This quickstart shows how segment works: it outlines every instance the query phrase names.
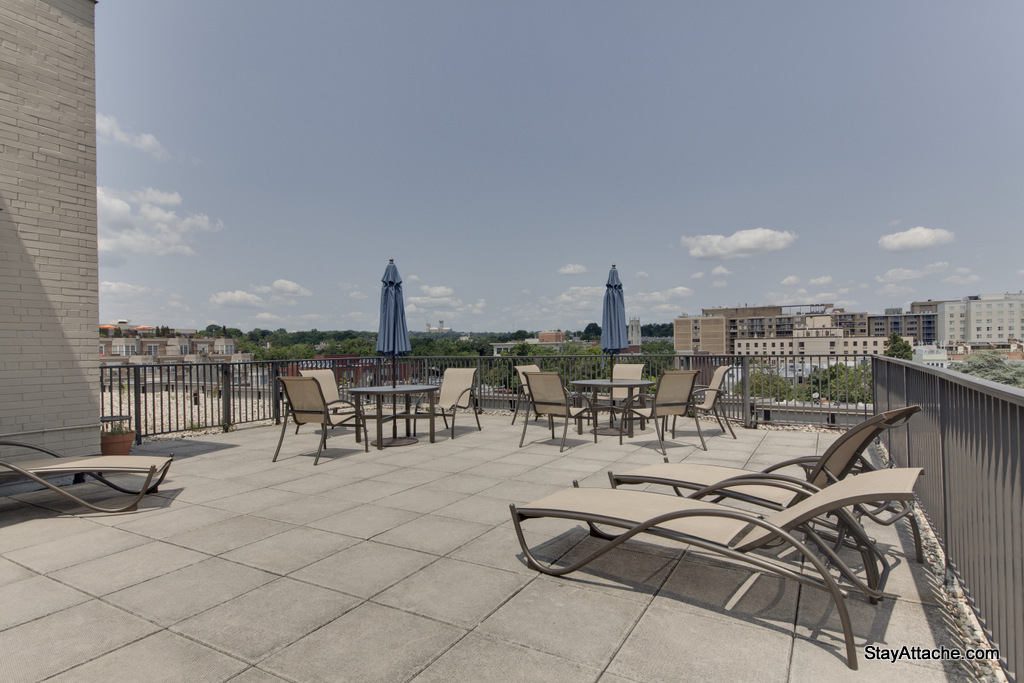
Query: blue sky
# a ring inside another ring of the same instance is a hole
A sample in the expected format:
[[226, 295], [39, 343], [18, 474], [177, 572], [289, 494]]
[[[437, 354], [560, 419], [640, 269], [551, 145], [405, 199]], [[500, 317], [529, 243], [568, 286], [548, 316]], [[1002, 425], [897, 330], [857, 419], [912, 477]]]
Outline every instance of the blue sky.
[[874, 312], [918, 301], [1024, 288], [1024, 4], [1014, 1], [729, 2], [548, 0], [542, 2], [279, 0], [104, 0], [96, 8], [100, 289], [100, 322], [129, 317], [133, 323], [201, 328], [213, 323], [246, 329], [376, 329], [381, 274], [392, 257], [405, 280], [408, 325], [413, 331], [441, 321], [459, 331], [578, 329], [599, 319], [605, 280], [613, 262], [623, 282], [627, 316], [654, 323], [715, 306], [821, 303]]

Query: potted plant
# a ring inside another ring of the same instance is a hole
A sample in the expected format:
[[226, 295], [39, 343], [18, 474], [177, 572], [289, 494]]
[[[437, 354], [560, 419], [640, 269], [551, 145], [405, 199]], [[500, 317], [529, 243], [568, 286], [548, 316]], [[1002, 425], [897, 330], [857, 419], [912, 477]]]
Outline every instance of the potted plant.
[[124, 421], [129, 418], [122, 418], [121, 420], [113, 421], [106, 424], [101, 430], [101, 454], [106, 455], [126, 455], [130, 454], [131, 447], [135, 437], [135, 432], [125, 426]]

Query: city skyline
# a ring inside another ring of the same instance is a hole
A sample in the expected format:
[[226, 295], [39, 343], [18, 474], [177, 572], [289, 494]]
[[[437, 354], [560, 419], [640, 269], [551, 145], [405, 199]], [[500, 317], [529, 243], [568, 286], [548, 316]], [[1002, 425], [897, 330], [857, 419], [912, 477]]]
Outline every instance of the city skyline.
[[705, 308], [830, 302], [845, 309], [877, 313], [921, 299], [956, 299], [978, 292], [1020, 291], [1024, 270], [1009, 242], [1023, 228], [1024, 90], [1018, 88], [1024, 6], [1006, 1], [975, 7], [943, 2], [867, 3], [839, 7], [800, 2], [691, 5], [678, 3], [498, 5], [388, 2], [368, 4], [309, 2], [285, 6], [260, 0], [162, 4], [107, 0], [96, 7], [100, 316], [199, 329], [215, 323], [243, 329], [376, 329], [380, 277], [391, 256], [403, 275], [410, 328], [443, 321], [459, 331], [574, 330], [599, 319], [604, 283], [613, 262], [623, 282], [627, 316], [658, 323]]

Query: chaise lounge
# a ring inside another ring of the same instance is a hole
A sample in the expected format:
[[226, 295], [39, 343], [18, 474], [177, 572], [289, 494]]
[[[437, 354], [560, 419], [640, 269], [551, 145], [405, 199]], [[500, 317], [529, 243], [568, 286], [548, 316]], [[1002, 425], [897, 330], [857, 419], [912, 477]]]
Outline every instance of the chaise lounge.
[[[64, 456], [49, 449], [36, 445], [6, 440], [0, 442], [0, 446], [38, 452], [39, 456], [0, 457], [0, 479], [18, 476], [28, 478], [89, 509], [99, 512], [116, 513], [136, 510], [139, 502], [145, 494], [157, 492], [159, 485], [167, 475], [174, 456], [134, 456], [130, 455], [98, 456]], [[119, 492], [134, 496], [127, 504], [114, 508], [103, 507], [85, 501], [64, 488], [51, 483], [45, 477], [80, 473], [86, 475]], [[141, 487], [136, 490], [123, 487], [107, 479], [106, 474], [142, 474], [145, 478]]]
[[[918, 467], [869, 472], [840, 481], [786, 508], [764, 516], [714, 503], [648, 492], [617, 489], [569, 488], [525, 506], [510, 505], [514, 527], [528, 566], [547, 575], [560, 576], [574, 572], [642, 532], [707, 550], [830, 594], [842, 624], [848, 667], [857, 669], [856, 651], [851, 623], [845, 599], [846, 594], [826, 567], [828, 563], [873, 602], [881, 597], [890, 566], [846, 508], [854, 505], [884, 501], [913, 501], [915, 483], [922, 470]], [[557, 518], [586, 523], [591, 535], [608, 542], [569, 566], [544, 565], [536, 559], [525, 540], [522, 524], [526, 519]], [[813, 523], [826, 515], [835, 515], [843, 528], [842, 545], [860, 551], [867, 578], [862, 580], [838, 555], [833, 542], [820, 536]], [[764, 554], [756, 551], [777, 549], [781, 545], [798, 552], [797, 559], [787, 562], [783, 558], [792, 552]], [[612, 534], [602, 530], [597, 525], [626, 529], [622, 534]], [[800, 531], [817, 552], [793, 536]], [[806, 564], [801, 570], [800, 559]]]

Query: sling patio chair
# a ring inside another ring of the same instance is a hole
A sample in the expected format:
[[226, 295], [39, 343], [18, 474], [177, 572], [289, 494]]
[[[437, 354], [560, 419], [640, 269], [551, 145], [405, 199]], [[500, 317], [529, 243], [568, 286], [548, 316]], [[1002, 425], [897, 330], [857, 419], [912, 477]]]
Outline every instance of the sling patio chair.
[[[164, 481], [174, 456], [111, 455], [81, 456], [64, 456], [52, 450], [32, 444], [5, 440], [0, 442], [0, 447], [34, 451], [42, 455], [19, 455], [13, 458], [0, 452], [0, 479], [22, 477], [32, 480], [80, 505], [97, 512], [112, 513], [135, 511], [144, 494], [157, 492], [159, 484]], [[45, 477], [69, 474], [84, 474], [117, 491], [134, 497], [125, 504], [115, 508], [102, 507], [81, 499], [64, 488], [48, 481]], [[143, 484], [136, 490], [126, 488], [108, 479], [106, 475], [135, 474], [144, 476]]]
[[[358, 412], [354, 403], [341, 398], [337, 378], [333, 369], [304, 369], [299, 371], [301, 377], [311, 377], [317, 380], [319, 384], [327, 405], [331, 412], [334, 427], [350, 423], [355, 424], [358, 420]], [[297, 434], [300, 425], [296, 425]]]
[[[333, 413], [330, 406], [323, 393], [320, 382], [313, 377], [278, 377], [285, 395], [287, 415], [282, 421], [282, 432], [272, 462], [277, 460], [287, 428], [289, 414], [296, 425], [296, 433], [302, 424], [316, 424], [321, 426], [321, 436], [314, 462], [314, 466], [318, 464], [319, 458], [326, 443], [328, 429], [349, 423], [353, 418], [347, 413]], [[358, 417], [354, 423], [357, 443], [360, 438], [360, 428], [362, 428], [365, 436], [365, 427]]]
[[[724, 365], [716, 368], [709, 385], [705, 386], [698, 385], [694, 391], [694, 401], [693, 408], [695, 420], [698, 420], [698, 431], [699, 429], [699, 417], [703, 414], [713, 414], [723, 432], [727, 429], [734, 439], [737, 438], [729, 422], [725, 417], [721, 408], [724, 379], [733, 366]], [[673, 437], [674, 435], [674, 426], [675, 418], [673, 418]]]
[[[447, 368], [444, 373], [440, 390], [434, 406], [435, 415], [441, 415], [445, 423], [446, 430], [448, 426], [448, 416], [451, 416], [451, 438], [455, 439], [455, 415], [459, 409], [470, 409], [473, 413], [479, 430], [482, 430], [479, 419], [474, 388], [476, 368]], [[421, 412], [421, 405], [418, 401], [415, 410], [414, 417], [424, 417], [430, 414]]]
[[[675, 416], [686, 415], [692, 404], [692, 396], [699, 371], [687, 371], [665, 371], [658, 380], [657, 388], [653, 396], [644, 394], [635, 395], [623, 405], [619, 428], [619, 439], [621, 444], [627, 419], [634, 417], [653, 422], [662, 454], [667, 455], [664, 444], [664, 433], [669, 415], [673, 417], [673, 438], [675, 438]], [[697, 429], [705, 451], [707, 447], [698, 422]]]
[[[554, 372], [528, 372], [524, 374], [526, 381], [529, 404], [527, 411], [532, 409], [538, 417], [547, 416], [553, 440], [555, 437], [554, 417], [562, 417], [565, 421], [561, 443], [560, 452], [564, 450], [569, 421], [573, 419], [577, 421], [577, 431], [582, 434], [582, 420], [592, 413], [591, 401], [584, 395], [572, 393], [566, 390], [558, 373]], [[523, 430], [519, 447], [523, 445], [530, 420], [524, 419]], [[584, 401], [586, 406], [574, 405], [580, 400]], [[597, 443], [597, 434], [595, 430], [593, 442]]]
[[514, 424], [519, 412], [520, 407], [525, 402], [527, 406], [526, 416], [525, 420], [529, 418], [529, 388], [525, 378], [525, 373], [540, 372], [539, 366], [535, 365], [514, 366], [518, 379], [518, 388], [516, 396], [516, 405], [511, 424]]
[[[870, 471], [876, 469], [864, 456], [866, 449], [883, 432], [905, 425], [913, 415], [921, 410], [920, 406], [913, 405], [880, 413], [849, 428], [820, 455], [793, 458], [759, 471], [714, 465], [665, 462], [620, 473], [608, 472], [611, 486], [657, 484], [671, 487], [677, 495], [697, 499], [710, 499], [716, 502], [729, 498], [777, 510], [854, 473]], [[918, 563], [923, 561], [920, 534], [916, 519], [911, 513], [911, 505], [881, 505], [874, 509], [857, 507], [857, 516], [866, 516], [881, 525], [890, 525], [907, 516], [913, 532]], [[801, 468], [802, 476], [786, 475], [787, 468]]]
[[[841, 620], [846, 647], [847, 665], [852, 669], [857, 669], [856, 650], [851, 621], [845, 600], [846, 594], [828, 568], [829, 564], [873, 603], [880, 599], [891, 566], [846, 508], [854, 505], [897, 500], [909, 503], [914, 499], [913, 486], [923, 470], [915, 468], [877, 470], [850, 477], [770, 515], [761, 515], [715, 503], [655, 493], [619, 489], [569, 488], [525, 506], [510, 505], [514, 527], [528, 567], [547, 575], [560, 576], [575, 572], [638, 534], [647, 533], [702, 549], [829, 593]], [[587, 525], [592, 536], [608, 542], [566, 567], [541, 563], [527, 545], [522, 526], [525, 519], [554, 518], [581, 522]], [[843, 547], [859, 550], [867, 577], [863, 580], [841, 559], [831, 541], [820, 536], [813, 522], [827, 515], [834, 515], [845, 529]], [[626, 530], [619, 534], [605, 532], [598, 525]], [[797, 551], [797, 557], [788, 559], [786, 548]], [[802, 532], [804, 543], [795, 537]]]

